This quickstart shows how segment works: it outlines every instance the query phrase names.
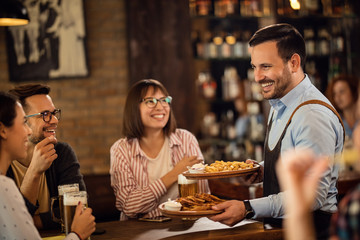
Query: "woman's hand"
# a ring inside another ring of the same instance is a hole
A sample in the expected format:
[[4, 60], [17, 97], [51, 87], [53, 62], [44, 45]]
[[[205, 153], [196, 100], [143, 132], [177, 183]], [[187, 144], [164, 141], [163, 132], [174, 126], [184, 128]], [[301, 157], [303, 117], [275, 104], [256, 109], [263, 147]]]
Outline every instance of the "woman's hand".
[[177, 175], [183, 173], [183, 172], [188, 170], [188, 166], [190, 167], [195, 164], [202, 162], [202, 160], [197, 158], [197, 156], [191, 156], [189, 157], [185, 157], [176, 164], [173, 170], [177, 172]]
[[188, 170], [187, 167], [187, 166], [191, 166], [197, 163], [199, 163], [203, 161], [203, 160], [197, 158], [197, 156], [191, 156], [189, 157], [185, 157], [176, 164], [173, 169], [161, 178], [166, 188], [169, 189], [171, 185], [177, 182], [178, 176], [180, 174]]
[[83, 209], [84, 208], [82, 203], [80, 201], [75, 212], [73, 221], [71, 227], [71, 231], [76, 233], [81, 239], [81, 240], [86, 239], [94, 232], [96, 228], [95, 218], [92, 214], [92, 210], [91, 208], [87, 208]]

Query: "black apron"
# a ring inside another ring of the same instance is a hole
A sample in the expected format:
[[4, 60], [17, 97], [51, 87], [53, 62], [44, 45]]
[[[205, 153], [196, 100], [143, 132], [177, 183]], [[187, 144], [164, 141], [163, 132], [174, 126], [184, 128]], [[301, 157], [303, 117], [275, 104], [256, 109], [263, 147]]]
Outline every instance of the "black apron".
[[[263, 192], [263, 196], [266, 197], [273, 194], [278, 194], [280, 190], [279, 182], [276, 173], [276, 164], [280, 156], [281, 150], [281, 144], [287, 130], [287, 129], [291, 122], [293, 116], [298, 109], [303, 106], [309, 104], [319, 104], [324, 106], [328, 108], [336, 114], [340, 121], [344, 130], [344, 127], [340, 116], [332, 106], [322, 101], [316, 100], [310, 100], [301, 104], [294, 110], [287, 123], [274, 149], [271, 151], [268, 146], [268, 139], [270, 130], [272, 126], [273, 116], [272, 115], [267, 129], [264, 150], [264, 167]], [[327, 239], [328, 235], [328, 230], [330, 225], [330, 221], [332, 214], [330, 213], [319, 210], [315, 210], [313, 215], [314, 217], [314, 221], [317, 237], [319, 239]], [[282, 227], [282, 218], [264, 218], [264, 225], [268, 224], [272, 227]]]

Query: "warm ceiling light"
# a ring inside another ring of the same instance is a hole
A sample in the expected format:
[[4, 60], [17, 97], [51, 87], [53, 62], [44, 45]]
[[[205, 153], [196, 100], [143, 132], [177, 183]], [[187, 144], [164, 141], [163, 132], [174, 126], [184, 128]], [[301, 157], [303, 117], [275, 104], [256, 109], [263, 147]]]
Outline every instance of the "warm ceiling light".
[[27, 11], [25, 7], [17, 0], [0, 0], [0, 26], [11, 26], [24, 25], [28, 23], [29, 19]]
[[300, 8], [300, 2], [297, 0], [290, 0], [290, 4], [291, 8], [295, 10], [299, 10]]

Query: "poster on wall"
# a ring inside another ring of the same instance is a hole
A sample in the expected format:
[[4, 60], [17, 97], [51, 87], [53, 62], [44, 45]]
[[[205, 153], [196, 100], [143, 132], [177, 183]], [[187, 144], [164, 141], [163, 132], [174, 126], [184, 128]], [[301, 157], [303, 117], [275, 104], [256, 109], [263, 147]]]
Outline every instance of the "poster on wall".
[[86, 77], [88, 74], [85, 46], [85, 35], [86, 37], [84, 17], [83, 0], [22, 0], [23, 4], [27, 8], [30, 20], [29, 24], [21, 26], [8, 27], [6, 36], [7, 40], [8, 61], [10, 81], [16, 82], [25, 81], [30, 81], [77, 77]]

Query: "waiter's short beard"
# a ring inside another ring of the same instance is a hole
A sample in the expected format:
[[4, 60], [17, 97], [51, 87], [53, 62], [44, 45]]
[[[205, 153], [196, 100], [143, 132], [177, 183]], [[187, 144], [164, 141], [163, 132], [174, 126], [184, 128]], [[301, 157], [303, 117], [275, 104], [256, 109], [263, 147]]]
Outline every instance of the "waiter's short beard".
[[290, 71], [286, 65], [283, 71], [283, 74], [277, 79], [276, 84], [277, 84], [273, 95], [269, 98], [267, 99], [278, 99], [282, 98], [284, 95], [285, 90], [288, 88], [291, 83], [291, 75]]

